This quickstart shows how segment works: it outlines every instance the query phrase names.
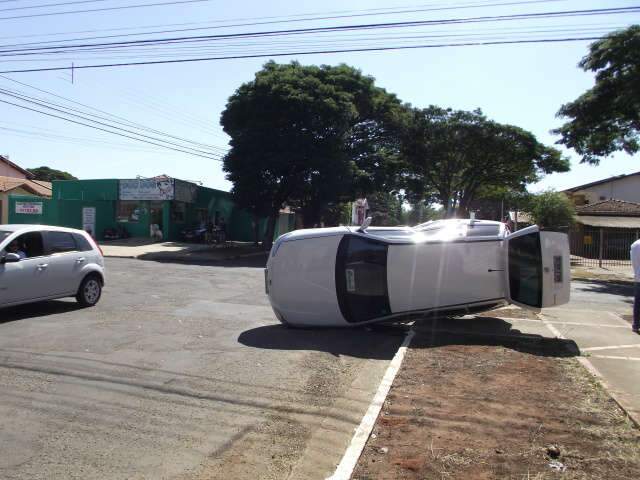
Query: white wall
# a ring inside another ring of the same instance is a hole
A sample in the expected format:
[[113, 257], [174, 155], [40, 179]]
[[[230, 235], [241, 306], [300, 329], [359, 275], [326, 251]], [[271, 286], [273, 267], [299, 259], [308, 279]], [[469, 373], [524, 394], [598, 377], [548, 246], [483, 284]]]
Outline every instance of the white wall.
[[603, 200], [614, 199], [632, 202], [640, 203], [640, 174], [620, 179], [597, 185], [581, 190], [574, 192], [574, 195], [584, 195], [590, 205]]

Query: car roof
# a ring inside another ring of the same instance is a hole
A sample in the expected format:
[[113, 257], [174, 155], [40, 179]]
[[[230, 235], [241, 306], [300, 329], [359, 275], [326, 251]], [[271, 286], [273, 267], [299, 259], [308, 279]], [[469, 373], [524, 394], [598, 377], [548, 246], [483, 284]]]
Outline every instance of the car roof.
[[0, 226], [0, 231], [20, 232], [23, 231], [37, 231], [41, 230], [58, 231], [79, 233], [83, 232], [79, 230], [63, 227], [46, 225], [26, 224], [4, 224]]

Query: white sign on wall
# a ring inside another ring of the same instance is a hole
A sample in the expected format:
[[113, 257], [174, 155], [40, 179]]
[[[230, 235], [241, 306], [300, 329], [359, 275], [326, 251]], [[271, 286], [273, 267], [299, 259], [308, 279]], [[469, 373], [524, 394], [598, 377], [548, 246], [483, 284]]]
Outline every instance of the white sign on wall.
[[95, 236], [96, 211], [96, 207], [83, 207], [82, 212], [82, 220], [83, 230], [89, 233], [93, 236]]
[[43, 211], [43, 202], [15, 202], [15, 214], [22, 214], [41, 215]]
[[174, 179], [129, 179], [119, 181], [119, 200], [174, 200]]

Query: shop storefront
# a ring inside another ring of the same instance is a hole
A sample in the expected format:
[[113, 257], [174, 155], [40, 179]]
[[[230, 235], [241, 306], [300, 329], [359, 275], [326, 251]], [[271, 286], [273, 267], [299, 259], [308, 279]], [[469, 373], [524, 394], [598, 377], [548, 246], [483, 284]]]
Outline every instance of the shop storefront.
[[[164, 176], [151, 178], [53, 181], [52, 200], [15, 195], [10, 197], [9, 223], [49, 224], [88, 230], [96, 238], [102, 240], [113, 235], [137, 237], [151, 237], [154, 232], [161, 231], [163, 240], [180, 241], [183, 229], [198, 223], [225, 223], [227, 231], [227, 239], [252, 242], [254, 234], [253, 220], [250, 214], [235, 205], [228, 192], [208, 188], [189, 182]], [[27, 210], [21, 207], [28, 201], [37, 201], [39, 208]], [[264, 230], [263, 220], [260, 229]]]

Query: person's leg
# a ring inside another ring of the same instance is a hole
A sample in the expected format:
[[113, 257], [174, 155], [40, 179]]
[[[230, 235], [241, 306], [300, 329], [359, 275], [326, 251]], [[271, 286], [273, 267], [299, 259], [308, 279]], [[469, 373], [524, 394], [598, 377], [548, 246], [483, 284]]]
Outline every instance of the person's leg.
[[633, 313], [633, 323], [632, 327], [634, 331], [640, 330], [640, 282], [637, 282], [634, 284], [635, 288], [635, 293]]

